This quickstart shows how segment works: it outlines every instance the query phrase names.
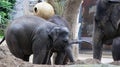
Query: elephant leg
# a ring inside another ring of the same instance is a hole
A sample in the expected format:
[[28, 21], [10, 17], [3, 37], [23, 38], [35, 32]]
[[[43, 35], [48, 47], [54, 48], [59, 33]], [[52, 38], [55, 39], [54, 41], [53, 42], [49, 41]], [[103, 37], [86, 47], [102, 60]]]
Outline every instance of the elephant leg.
[[51, 64], [51, 57], [53, 53], [52, 51], [49, 51], [48, 57], [47, 64]]
[[25, 61], [29, 61], [29, 56], [31, 55], [24, 55], [23, 61], [24, 60]]
[[34, 52], [33, 55], [33, 64], [44, 64], [44, 62], [46, 54], [46, 50], [42, 50], [37, 53]]
[[65, 58], [63, 62], [63, 65], [67, 64], [69, 62], [69, 58], [66, 54], [65, 57]]
[[[101, 42], [97, 42], [99, 43], [95, 45], [93, 45], [93, 57], [94, 59], [98, 59], [101, 60], [102, 55], [102, 51], [103, 45], [101, 45]], [[95, 43], [94, 42], [94, 44], [95, 44]]]
[[103, 35], [101, 30], [97, 28], [93, 28], [96, 30], [94, 30], [93, 41], [93, 58], [95, 59], [97, 59], [101, 60], [102, 54], [103, 43], [102, 38], [103, 40]]
[[9, 49], [12, 54], [16, 57], [21, 59], [25, 61], [29, 61], [29, 56], [31, 55], [26, 55], [23, 51], [23, 49], [20, 45], [22, 44], [18, 43], [18, 38], [15, 37], [13, 33], [8, 39], [6, 36], [6, 41]]
[[112, 56], [114, 61], [116, 61], [120, 60], [120, 37], [117, 37], [119, 38], [115, 38], [113, 41], [112, 46]]
[[45, 49], [39, 50], [39, 49], [33, 52], [33, 64], [49, 64], [50, 58], [49, 50], [46, 49], [48, 48], [43, 48]]
[[66, 54], [64, 53], [66, 52], [57, 52], [57, 56], [55, 60], [55, 64], [59, 65], [63, 65], [63, 62]]

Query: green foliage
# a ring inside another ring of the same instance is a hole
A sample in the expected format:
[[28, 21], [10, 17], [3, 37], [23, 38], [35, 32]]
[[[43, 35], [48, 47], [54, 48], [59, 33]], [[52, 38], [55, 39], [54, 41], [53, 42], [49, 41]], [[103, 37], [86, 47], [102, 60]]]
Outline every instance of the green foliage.
[[7, 23], [7, 19], [9, 19], [9, 12], [12, 11], [12, 3], [5, 0], [1, 0], [0, 5], [0, 10], [1, 22], [2, 24], [6, 24]]
[[5, 29], [9, 19], [10, 19], [10, 14], [9, 16], [10, 10], [11, 12], [15, 2], [15, 0], [0, 0], [0, 36], [4, 34], [4, 29]]

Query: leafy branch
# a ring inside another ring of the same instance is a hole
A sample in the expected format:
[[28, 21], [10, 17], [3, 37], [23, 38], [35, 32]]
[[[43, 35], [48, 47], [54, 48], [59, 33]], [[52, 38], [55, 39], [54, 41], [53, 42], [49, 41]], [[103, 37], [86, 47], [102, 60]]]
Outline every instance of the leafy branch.
[[0, 35], [2, 35], [7, 24], [9, 19], [10, 19], [10, 14], [9, 14], [12, 10], [13, 7], [15, 3], [15, 0], [1, 0], [0, 3]]

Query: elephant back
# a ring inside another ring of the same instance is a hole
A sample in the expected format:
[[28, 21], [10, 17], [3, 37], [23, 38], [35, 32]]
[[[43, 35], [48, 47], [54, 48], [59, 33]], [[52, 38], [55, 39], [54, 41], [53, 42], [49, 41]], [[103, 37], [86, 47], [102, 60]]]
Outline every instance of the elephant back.
[[69, 25], [67, 19], [66, 21], [63, 17], [56, 15], [55, 15], [48, 20], [49, 21], [57, 25], [66, 27], [70, 29]]

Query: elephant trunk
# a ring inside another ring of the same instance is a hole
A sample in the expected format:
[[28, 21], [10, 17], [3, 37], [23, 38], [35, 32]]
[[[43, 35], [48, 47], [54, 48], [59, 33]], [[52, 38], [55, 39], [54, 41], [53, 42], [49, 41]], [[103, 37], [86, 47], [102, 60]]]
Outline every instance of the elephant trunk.
[[65, 48], [66, 54], [70, 60], [70, 62], [75, 62], [74, 58], [73, 60], [73, 55], [71, 50], [71, 46], [69, 46]]

